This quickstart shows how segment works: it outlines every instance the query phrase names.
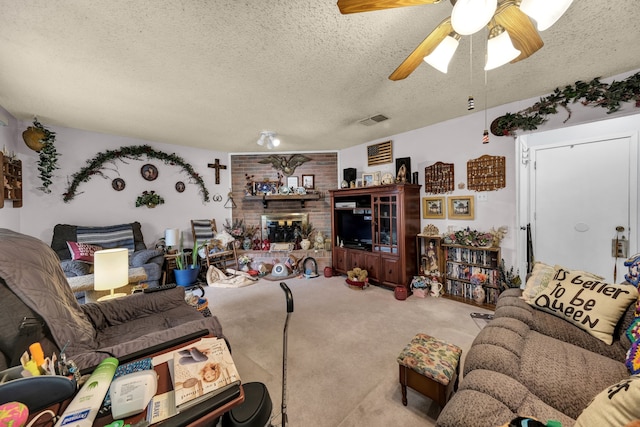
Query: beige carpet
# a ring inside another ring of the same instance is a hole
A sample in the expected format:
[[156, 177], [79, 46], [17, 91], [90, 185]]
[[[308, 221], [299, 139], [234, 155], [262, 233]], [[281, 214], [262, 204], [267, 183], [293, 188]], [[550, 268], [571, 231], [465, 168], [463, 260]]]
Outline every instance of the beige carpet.
[[[488, 311], [442, 298], [409, 298], [405, 301], [397, 301], [391, 291], [373, 286], [363, 290], [349, 289], [342, 277], [310, 279], [285, 279], [293, 294], [294, 310], [289, 322], [287, 376], [287, 412], [290, 425], [294, 427], [377, 426], [433, 426], [440, 409], [430, 400], [409, 389], [407, 407], [402, 405], [396, 357], [416, 333], [423, 332], [456, 344], [463, 349], [463, 358], [479, 329], [469, 313]], [[285, 296], [278, 282], [261, 280], [255, 285], [237, 289], [207, 288], [206, 293], [211, 311], [218, 317], [232, 346], [232, 352], [244, 382], [259, 381], [266, 384], [274, 404], [274, 414], [280, 414], [282, 391], [282, 340], [286, 311]], [[278, 417], [274, 422], [280, 424]]]

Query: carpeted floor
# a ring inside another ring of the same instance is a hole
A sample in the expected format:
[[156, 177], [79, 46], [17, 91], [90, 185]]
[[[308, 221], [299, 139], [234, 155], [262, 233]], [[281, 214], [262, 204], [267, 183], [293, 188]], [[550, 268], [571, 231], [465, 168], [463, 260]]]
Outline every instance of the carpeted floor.
[[[295, 427], [398, 426], [433, 426], [440, 409], [428, 399], [409, 389], [407, 407], [402, 405], [396, 357], [416, 333], [423, 332], [459, 345], [465, 353], [480, 329], [470, 314], [476, 312], [491, 313], [487, 310], [441, 298], [409, 298], [405, 301], [396, 301], [392, 291], [373, 286], [361, 291], [349, 288], [342, 277], [324, 278], [284, 280], [293, 292], [294, 311], [289, 321], [286, 400], [289, 424]], [[219, 318], [228, 339], [243, 382], [259, 381], [266, 384], [272, 398], [275, 414], [280, 413], [282, 397], [282, 373], [283, 331], [286, 314], [285, 295], [277, 282], [260, 280], [256, 284], [238, 289], [206, 288], [210, 311]], [[273, 422], [280, 424], [279, 417]]]

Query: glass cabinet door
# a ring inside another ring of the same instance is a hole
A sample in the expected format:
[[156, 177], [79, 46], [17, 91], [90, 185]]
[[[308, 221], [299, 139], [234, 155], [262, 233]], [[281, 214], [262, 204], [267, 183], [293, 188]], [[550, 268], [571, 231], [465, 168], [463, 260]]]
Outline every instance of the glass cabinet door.
[[398, 228], [397, 207], [398, 195], [380, 195], [373, 198], [374, 233], [373, 238], [373, 251], [398, 254], [398, 237], [397, 232]]

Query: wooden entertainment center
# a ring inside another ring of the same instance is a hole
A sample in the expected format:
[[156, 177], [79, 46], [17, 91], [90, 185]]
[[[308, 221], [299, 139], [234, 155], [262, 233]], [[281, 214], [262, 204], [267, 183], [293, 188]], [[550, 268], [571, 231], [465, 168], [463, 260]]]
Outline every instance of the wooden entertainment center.
[[357, 267], [367, 270], [369, 279], [373, 282], [391, 288], [401, 285], [408, 288], [412, 278], [416, 273], [416, 249], [415, 236], [420, 230], [420, 184], [393, 184], [355, 188], [330, 190], [331, 214], [332, 262], [335, 271], [342, 274]]

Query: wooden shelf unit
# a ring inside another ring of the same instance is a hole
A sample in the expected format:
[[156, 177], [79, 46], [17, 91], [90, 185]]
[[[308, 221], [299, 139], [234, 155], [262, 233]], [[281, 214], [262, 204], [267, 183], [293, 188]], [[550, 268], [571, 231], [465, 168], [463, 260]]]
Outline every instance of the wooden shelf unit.
[[[410, 283], [417, 270], [415, 237], [420, 229], [420, 185], [412, 184], [392, 184], [349, 189], [330, 190], [332, 208], [331, 213], [332, 264], [335, 271], [342, 274], [357, 267], [367, 270], [369, 279], [373, 282], [389, 288], [394, 288], [399, 285], [409, 288]], [[354, 211], [363, 216], [370, 217], [370, 226], [371, 243], [360, 247], [341, 246], [345, 237], [340, 235], [340, 220], [343, 215], [347, 215]]]
[[[442, 246], [444, 258], [444, 292], [445, 297], [473, 305], [478, 305], [490, 309], [495, 309], [495, 305], [500, 292], [500, 282], [499, 267], [501, 259], [501, 249], [497, 247], [484, 248], [443, 243]], [[473, 290], [476, 285], [471, 282], [471, 276], [477, 273], [486, 274], [486, 279], [481, 285], [485, 294], [484, 301], [480, 303], [475, 301], [473, 297]]]
[[16, 208], [22, 207], [23, 203], [23, 198], [22, 165], [21, 160], [13, 160], [6, 156], [0, 151], [0, 162], [1, 166], [0, 171], [0, 182], [2, 182], [3, 188], [3, 196], [0, 200], [0, 208], [4, 207], [4, 201], [9, 200], [13, 201], [13, 207]]

